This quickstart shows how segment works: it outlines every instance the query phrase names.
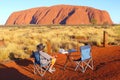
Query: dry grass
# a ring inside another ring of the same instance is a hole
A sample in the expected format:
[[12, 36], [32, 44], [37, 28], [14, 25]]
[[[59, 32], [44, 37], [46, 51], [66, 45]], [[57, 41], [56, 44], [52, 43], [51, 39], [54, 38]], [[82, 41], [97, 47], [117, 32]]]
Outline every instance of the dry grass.
[[[0, 61], [3, 60], [9, 60], [10, 56], [10, 53], [13, 53], [16, 58], [28, 58], [30, 55], [32, 51], [36, 49], [36, 45], [40, 43], [44, 43], [46, 46], [46, 42], [49, 40], [52, 48], [52, 52], [58, 52], [60, 46], [64, 46], [66, 48], [64, 49], [77, 48], [79, 46], [83, 45], [88, 42], [91, 43], [101, 46], [103, 42], [103, 32], [104, 30], [108, 32], [109, 36], [108, 41], [109, 44], [115, 44], [119, 45], [120, 41], [120, 26], [116, 26], [104, 29], [105, 28], [95, 27], [77, 26], [55, 26], [51, 27], [45, 26], [35, 27], [35, 25], [31, 26], [23, 27], [12, 27], [0, 28], [0, 40], [4, 39], [5, 46], [0, 46]], [[75, 39], [73, 38], [79, 38], [80, 41], [79, 42]], [[47, 48], [45, 48], [45, 51], [47, 51]]]

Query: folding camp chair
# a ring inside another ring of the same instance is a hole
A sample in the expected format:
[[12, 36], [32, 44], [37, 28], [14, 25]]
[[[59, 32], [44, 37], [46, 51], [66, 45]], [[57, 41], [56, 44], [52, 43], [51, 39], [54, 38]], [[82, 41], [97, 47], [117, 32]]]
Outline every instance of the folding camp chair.
[[39, 52], [34, 52], [33, 54], [34, 60], [35, 58], [34, 63], [34, 74], [38, 74], [37, 73], [41, 76], [45, 76], [43, 75], [47, 72], [45, 71], [48, 71], [51, 65], [51, 59], [52, 57], [46, 53], [42, 52], [41, 51], [39, 55]]
[[80, 47], [81, 54], [81, 58], [80, 58], [76, 60], [73, 61], [75, 61], [77, 65], [75, 69], [75, 72], [79, 67], [83, 73], [86, 71], [87, 67], [88, 67], [93, 70], [93, 62], [91, 54], [91, 46], [90, 45], [87, 45]]

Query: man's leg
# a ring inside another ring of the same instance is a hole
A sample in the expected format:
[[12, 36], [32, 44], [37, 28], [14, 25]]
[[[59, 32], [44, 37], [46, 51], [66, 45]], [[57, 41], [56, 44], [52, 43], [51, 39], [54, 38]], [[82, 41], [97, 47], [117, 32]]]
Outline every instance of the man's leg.
[[53, 73], [52, 72], [56, 70], [54, 69], [53, 68], [53, 67], [56, 61], [56, 58], [52, 58], [51, 65], [49, 69], [49, 72]]

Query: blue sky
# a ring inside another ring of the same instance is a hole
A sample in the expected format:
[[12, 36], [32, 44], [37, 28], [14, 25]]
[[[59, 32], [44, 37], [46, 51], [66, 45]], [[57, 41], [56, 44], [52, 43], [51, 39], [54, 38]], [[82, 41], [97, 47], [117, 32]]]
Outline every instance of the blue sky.
[[108, 11], [110, 15], [113, 22], [116, 23], [120, 23], [120, 9], [119, 11], [120, 5], [120, 0], [1, 0], [0, 3], [0, 25], [3, 24], [5, 24], [6, 20], [7, 20], [11, 13], [16, 11], [23, 10], [31, 8], [39, 7], [44, 6], [51, 6], [61, 4], [73, 5], [86, 6], [94, 7], [95, 8]]

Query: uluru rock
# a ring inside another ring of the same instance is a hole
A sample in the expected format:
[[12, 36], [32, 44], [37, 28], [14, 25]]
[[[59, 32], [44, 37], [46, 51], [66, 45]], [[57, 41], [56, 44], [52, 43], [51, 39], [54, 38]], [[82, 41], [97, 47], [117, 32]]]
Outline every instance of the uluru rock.
[[97, 24], [103, 24], [107, 22], [109, 24], [113, 24], [113, 23], [110, 17], [108, 12], [103, 10], [96, 9], [91, 7], [83, 6], [79, 6], [63, 5], [55, 5], [57, 6], [46, 7], [42, 7], [34, 8], [26, 10], [15, 12], [12, 13], [9, 17], [6, 23], [6, 25], [10, 25], [19, 24], [19, 25], [26, 24], [39, 24], [43, 25], [56, 24], [65, 24], [72, 25], [87, 24], [91, 24], [91, 19], [95, 19]]

